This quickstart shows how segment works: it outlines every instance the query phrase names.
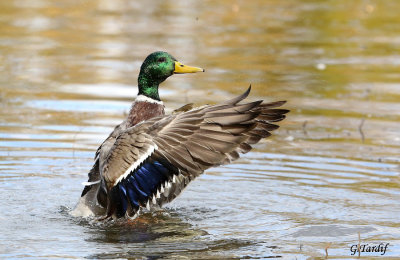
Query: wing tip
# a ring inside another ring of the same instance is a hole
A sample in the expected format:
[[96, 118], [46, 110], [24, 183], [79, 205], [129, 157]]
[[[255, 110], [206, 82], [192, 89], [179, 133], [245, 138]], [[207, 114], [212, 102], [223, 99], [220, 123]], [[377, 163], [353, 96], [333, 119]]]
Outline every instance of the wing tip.
[[232, 99], [228, 100], [222, 104], [231, 105], [235, 105], [246, 98], [247, 98], [251, 91], [251, 86], [252, 88], [251, 84], [250, 84], [247, 90], [242, 94]]

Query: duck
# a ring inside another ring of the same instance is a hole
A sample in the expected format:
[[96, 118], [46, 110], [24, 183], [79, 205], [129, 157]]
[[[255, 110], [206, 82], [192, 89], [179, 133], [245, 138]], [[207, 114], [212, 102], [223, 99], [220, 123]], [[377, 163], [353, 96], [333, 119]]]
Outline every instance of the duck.
[[173, 200], [197, 177], [210, 168], [230, 163], [251, 150], [253, 145], [270, 136], [271, 132], [278, 128], [277, 122], [284, 119], [289, 110], [280, 108], [287, 101], [279, 101], [266, 103], [262, 100], [243, 102], [248, 96], [251, 90], [251, 86], [241, 95], [223, 102], [194, 108], [190, 105], [186, 105], [170, 114], [166, 114], [164, 104], [159, 95], [159, 85], [172, 75], [177, 74], [204, 72], [202, 68], [184, 65], [167, 52], [157, 51], [147, 56], [141, 66], [138, 78], [138, 94], [131, 106], [129, 113], [123, 122], [117, 125], [96, 151], [93, 166], [88, 174], [88, 181], [82, 183], [85, 185], [78, 203], [72, 214], [76, 216], [97, 216], [100, 220], [125, 218], [134, 219], [142, 212], [159, 209], [165, 204]]

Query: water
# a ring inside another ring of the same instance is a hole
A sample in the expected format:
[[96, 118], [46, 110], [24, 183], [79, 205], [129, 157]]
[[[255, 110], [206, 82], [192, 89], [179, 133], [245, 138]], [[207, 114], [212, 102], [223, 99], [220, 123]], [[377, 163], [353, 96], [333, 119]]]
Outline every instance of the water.
[[[400, 150], [399, 17], [400, 2], [392, 1], [193, 1], [164, 1], [158, 4], [146, 1], [104, 0], [70, 1], [16, 0], [0, 2], [0, 210], [0, 259], [103, 258], [197, 258], [201, 259], [281, 257], [285, 259], [325, 257], [327, 249], [330, 258], [351, 258], [350, 246], [358, 243], [358, 232], [363, 244], [390, 243], [386, 256], [400, 256], [399, 155]], [[147, 54], [156, 50], [166, 50], [184, 63], [205, 68], [207, 73], [173, 76], [161, 85], [161, 96], [170, 111], [188, 102], [213, 103], [242, 93], [250, 83], [254, 86], [250, 98], [271, 100], [286, 99], [291, 112], [274, 136], [256, 146], [254, 150], [234, 164], [209, 170], [194, 182], [172, 203], [161, 212], [145, 215], [136, 221], [105, 224], [69, 216], [77, 201], [97, 147], [108, 134], [124, 117], [136, 93], [136, 79], [141, 62]]]

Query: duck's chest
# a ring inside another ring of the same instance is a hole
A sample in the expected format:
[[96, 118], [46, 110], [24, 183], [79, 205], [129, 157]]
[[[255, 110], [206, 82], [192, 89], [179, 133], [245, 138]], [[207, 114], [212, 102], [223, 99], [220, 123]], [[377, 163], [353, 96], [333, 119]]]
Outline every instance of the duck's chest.
[[132, 106], [127, 119], [128, 124], [128, 128], [129, 127], [133, 126], [143, 121], [150, 119], [154, 117], [161, 116], [165, 114], [164, 110], [164, 106], [161, 102], [157, 103], [144, 101], [135, 101], [133, 105]]

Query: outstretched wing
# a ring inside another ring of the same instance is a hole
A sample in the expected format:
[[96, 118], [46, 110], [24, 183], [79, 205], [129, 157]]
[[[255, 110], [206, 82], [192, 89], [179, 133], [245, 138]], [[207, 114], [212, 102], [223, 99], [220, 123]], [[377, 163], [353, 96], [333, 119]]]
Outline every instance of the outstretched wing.
[[239, 153], [246, 153], [251, 149], [251, 145], [256, 143], [262, 138], [269, 136], [271, 131], [279, 127], [271, 123], [283, 120], [288, 110], [274, 108], [280, 106], [285, 102], [277, 102], [265, 104], [259, 101], [242, 104], [238, 103], [246, 98], [250, 92], [250, 88], [243, 95], [221, 104], [207, 106], [178, 114], [151, 119], [126, 130], [116, 140], [101, 168], [102, 178], [108, 190], [107, 215], [120, 217], [126, 214], [130, 216], [135, 215], [140, 208], [152, 205], [160, 205], [175, 198], [190, 181], [208, 168], [226, 163], [239, 158]]
[[124, 131], [127, 129], [127, 125], [126, 121], [125, 121], [115, 127], [114, 129], [101, 145], [98, 148], [95, 154], [95, 162], [92, 168], [88, 174], [88, 181], [83, 183], [85, 186], [82, 192], [81, 197], [85, 196], [89, 191], [94, 190], [98, 193], [97, 198], [99, 204], [103, 206], [105, 205], [104, 196], [105, 190], [101, 189], [97, 192], [98, 184], [101, 180], [100, 173], [100, 161], [103, 162], [105, 161], [105, 157], [108, 155], [110, 150], [113, 146], [117, 137]]

